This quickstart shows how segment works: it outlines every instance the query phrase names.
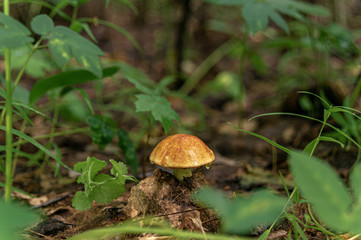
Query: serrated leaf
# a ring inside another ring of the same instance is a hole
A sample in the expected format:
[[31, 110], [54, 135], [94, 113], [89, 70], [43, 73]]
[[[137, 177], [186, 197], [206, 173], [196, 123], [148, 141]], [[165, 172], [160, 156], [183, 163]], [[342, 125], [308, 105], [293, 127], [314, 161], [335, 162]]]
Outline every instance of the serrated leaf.
[[0, 12], [0, 49], [5, 48], [15, 48], [20, 47], [33, 41], [33, 38], [30, 37], [30, 31], [22, 24], [18, 21], [9, 16], [4, 14], [5, 13]]
[[289, 161], [291, 167], [291, 171], [294, 177], [295, 182], [304, 196], [313, 206], [316, 213], [321, 220], [330, 227], [336, 230], [343, 231], [347, 231], [349, 222], [348, 221], [347, 213], [351, 209], [352, 201], [346, 187], [333, 169], [324, 162], [314, 157], [310, 157], [306, 154], [298, 152], [291, 152]]
[[74, 170], [82, 174], [78, 177], [77, 183], [78, 182], [79, 183], [88, 184], [89, 185], [94, 178], [98, 173], [98, 172], [104, 168], [107, 164], [105, 161], [99, 160], [97, 158], [93, 157], [88, 157], [86, 161], [84, 162], [78, 162], [78, 163], [74, 165]]
[[47, 15], [43, 14], [35, 16], [30, 23], [30, 25], [33, 31], [38, 34], [40, 35], [44, 35], [48, 34], [52, 31], [54, 27], [54, 23], [52, 19]]
[[88, 209], [91, 208], [92, 200], [88, 198], [88, 195], [83, 191], [79, 191], [77, 192], [76, 192], [72, 200], [72, 206], [78, 210], [79, 210], [83, 211]]
[[103, 148], [112, 141], [115, 135], [115, 124], [114, 120], [108, 117], [94, 115], [92, 116], [87, 117], [86, 122], [89, 124], [90, 128], [90, 134], [94, 143], [98, 145], [101, 149]]
[[253, 229], [255, 227], [260, 224], [268, 224], [274, 221], [278, 216], [287, 202], [285, 198], [274, 194], [266, 190], [255, 192], [246, 198], [238, 197], [234, 199], [228, 200], [218, 191], [216, 191], [209, 189], [199, 191], [195, 196], [196, 199], [217, 210], [222, 220], [221, 228], [223, 232], [231, 234], [249, 234]]
[[135, 103], [137, 112], [151, 112], [151, 113], [155, 120], [156, 120], [161, 122], [166, 133], [167, 133], [172, 124], [172, 120], [176, 120], [180, 122], [181, 121], [177, 113], [172, 109], [170, 104], [167, 100], [166, 98], [159, 96], [154, 96], [143, 94], [138, 94], [137, 96], [136, 94], [137, 100]]
[[59, 66], [63, 66], [70, 61], [71, 58], [74, 57], [78, 63], [82, 64], [82, 65], [100, 79], [102, 76], [102, 70], [99, 57], [105, 55], [97, 46], [77, 33], [65, 27], [61, 26], [56, 26], [48, 37], [49, 39], [49, 48]]
[[111, 170], [111, 174], [116, 177], [120, 175], [124, 175], [128, 174], [128, 170], [126, 165], [124, 163], [120, 162], [116, 162], [115, 160], [111, 159], [109, 160], [113, 166], [113, 168]]
[[[118, 145], [119, 147], [123, 152], [126, 159], [126, 163], [130, 166], [134, 174], [136, 174], [139, 162], [138, 158], [136, 154], [136, 151], [131, 140], [130, 139], [128, 134], [125, 130], [121, 129], [120, 128], [117, 132], [118, 140]], [[126, 174], [128, 173], [123, 173]]]
[[95, 179], [95, 182], [104, 182], [100, 185], [98, 185], [93, 188], [89, 195], [89, 197], [99, 203], [109, 203], [119, 196], [121, 196], [126, 190], [124, 186], [124, 183], [120, 183], [120, 181], [105, 174], [100, 174], [102, 175], [97, 175]]

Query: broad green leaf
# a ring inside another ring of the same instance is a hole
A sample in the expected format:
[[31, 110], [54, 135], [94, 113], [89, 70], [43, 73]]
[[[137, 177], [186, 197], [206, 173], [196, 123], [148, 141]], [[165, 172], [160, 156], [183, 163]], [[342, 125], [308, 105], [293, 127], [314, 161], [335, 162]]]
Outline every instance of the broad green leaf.
[[91, 113], [87, 105], [75, 91], [72, 91], [66, 94], [67, 95], [62, 96], [59, 102], [59, 114], [64, 120], [74, 122], [80, 123], [84, 123], [85, 119], [91, 115]]
[[[44, 49], [41, 50], [39, 49], [32, 53], [30, 60], [26, 63], [25, 73], [30, 76], [36, 78], [43, 78], [48, 72], [53, 71], [58, 68], [53, 60], [49, 55]], [[13, 49], [11, 52], [11, 64], [12, 68], [19, 69], [23, 67], [27, 60], [27, 56], [31, 55], [31, 48], [28, 44], [19, 48]], [[19, 85], [15, 86], [18, 87]]]
[[160, 121], [162, 124], [166, 134], [172, 125], [172, 120], [176, 120], [180, 122], [181, 122], [180, 118], [176, 112], [172, 109], [170, 104], [167, 100], [166, 98], [159, 96], [154, 96], [143, 94], [138, 94], [137, 96], [136, 94], [137, 100], [135, 103], [137, 112], [151, 112], [151, 113], [155, 120]]
[[0, 49], [7, 48], [17, 48], [32, 42], [33, 40], [34, 39], [30, 37], [30, 31], [22, 24], [18, 21], [9, 16], [5, 15], [4, 13], [0, 12]]
[[73, 31], [68, 28], [61, 26], [56, 26], [51, 33], [47, 38], [49, 38], [49, 48], [59, 66], [63, 66], [70, 61], [71, 58], [73, 57], [88, 70], [92, 72], [97, 78], [102, 78], [102, 70], [100, 61], [99, 57], [104, 55], [102, 51], [94, 44], [90, 41]]
[[94, 115], [92, 116], [87, 117], [86, 122], [89, 124], [90, 128], [90, 134], [94, 143], [98, 145], [101, 148], [103, 148], [112, 141], [115, 135], [115, 123], [113, 119], [107, 117]]
[[83, 211], [88, 209], [91, 208], [92, 200], [88, 198], [88, 195], [83, 191], [80, 191], [76, 192], [72, 200], [72, 206], [78, 210]]
[[194, 196], [197, 200], [215, 209], [220, 216], [222, 221], [221, 228], [222, 232], [230, 234], [249, 234], [258, 224], [271, 224], [279, 215], [287, 202], [285, 198], [272, 193], [268, 189], [252, 193], [248, 198], [239, 197], [229, 200], [228, 200], [218, 191], [206, 189], [199, 192]]
[[271, 192], [266, 190], [255, 192], [247, 198], [237, 198], [230, 202], [230, 206], [226, 220], [224, 218], [224, 223], [222, 227], [223, 231], [229, 233], [240, 234], [249, 233], [256, 226], [260, 224], [270, 224], [278, 217], [286, 203], [286, 199]]
[[110, 176], [105, 174], [101, 174], [96, 176], [94, 180], [97, 184], [97, 182], [103, 183], [100, 185], [96, 185], [92, 190], [89, 195], [90, 199], [94, 199], [96, 202], [101, 203], [109, 203], [119, 196], [121, 196], [126, 190], [124, 186], [124, 183], [121, 183], [118, 179], [110, 177]]
[[352, 168], [349, 179], [350, 181], [350, 185], [353, 195], [356, 206], [357, 205], [361, 206], [361, 163], [355, 163], [353, 167]]
[[352, 200], [344, 184], [333, 169], [324, 162], [314, 157], [310, 157], [306, 154], [298, 152], [291, 152], [289, 160], [292, 174], [293, 174], [295, 182], [304, 196], [312, 205], [318, 217], [328, 226], [336, 230], [343, 231], [347, 231], [349, 222], [348, 221], [347, 213], [351, 210]]
[[94, 177], [98, 174], [98, 172], [104, 168], [107, 164], [105, 161], [99, 160], [97, 158], [93, 157], [88, 157], [86, 161], [84, 162], [78, 162], [78, 163], [74, 165], [74, 170], [82, 174], [78, 179], [77, 183], [90, 184], [92, 180], [93, 182]]
[[[126, 159], [126, 163], [130, 166], [133, 172], [133, 174], [136, 174], [139, 162], [138, 158], [136, 154], [136, 151], [131, 140], [130, 139], [128, 134], [125, 130], [121, 129], [120, 128], [117, 132], [118, 140], [118, 144], [119, 148], [123, 151], [124, 154]], [[126, 174], [128, 173], [123, 173]]]
[[16, 240], [23, 239], [21, 236], [21, 231], [25, 229], [26, 227], [36, 223], [40, 218], [39, 214], [35, 211], [31, 211], [30, 209], [18, 204], [13, 203], [6, 203], [0, 200], [0, 239], [12, 240]]
[[[49, 90], [61, 87], [70, 86], [77, 84], [84, 83], [90, 81], [98, 79], [92, 72], [85, 70], [73, 70], [71, 71], [63, 72], [37, 82], [31, 90], [29, 100], [31, 106], [40, 98], [46, 94]], [[103, 78], [108, 77], [113, 75], [120, 69], [117, 67], [103, 68]]]
[[195, 199], [208, 207], [212, 208], [218, 212], [218, 214], [222, 216], [222, 215], [227, 214], [228, 210], [229, 201], [224, 194], [220, 190], [212, 189], [208, 187], [205, 187], [200, 190], [196, 192], [193, 196]]
[[44, 35], [48, 34], [52, 31], [54, 27], [54, 23], [52, 19], [47, 15], [43, 14], [35, 16], [30, 23], [30, 25], [33, 31], [38, 34], [40, 35]]
[[249, 3], [245, 5], [242, 9], [242, 15], [247, 23], [252, 33], [255, 33], [265, 28], [268, 24], [268, 18], [273, 9], [266, 5], [269, 5], [265, 2], [251, 1]]

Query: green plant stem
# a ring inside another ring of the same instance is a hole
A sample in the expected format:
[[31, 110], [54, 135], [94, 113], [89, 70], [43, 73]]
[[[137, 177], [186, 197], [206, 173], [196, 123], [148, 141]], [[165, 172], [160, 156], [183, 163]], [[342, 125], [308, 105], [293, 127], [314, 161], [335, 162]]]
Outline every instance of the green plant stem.
[[232, 46], [231, 41], [227, 41], [220, 46], [211, 53], [199, 66], [192, 74], [189, 78], [181, 88], [179, 92], [183, 93], [184, 94], [189, 94], [192, 90], [209, 71], [210, 69], [232, 50]]
[[[18, 156], [19, 155], [15, 153], [13, 159], [13, 163], [12, 176], [14, 176], [15, 171], [17, 163]], [[21, 132], [25, 132], [26, 124], [27, 120], [26, 122], [26, 119], [23, 119], [22, 125], [21, 128]], [[16, 147], [17, 151], [20, 151], [20, 145], [19, 145]]]
[[[32, 47], [31, 51], [22, 67], [19, 72], [12, 87], [11, 92], [12, 93], [14, 92], [15, 88], [19, 82], [21, 78], [25, 71], [27, 65], [30, 59], [34, 53], [38, 48], [40, 43], [41, 43], [42, 39], [39, 39], [36, 44]], [[0, 126], [3, 122], [3, 120], [5, 116], [6, 112], [6, 106], [2, 111], [0, 117]]]
[[[6, 146], [5, 175], [5, 191], [4, 198], [7, 203], [11, 201], [12, 176], [12, 142], [13, 138], [12, 133], [12, 92], [11, 71], [10, 58], [11, 54], [10, 49], [6, 48], [5, 51], [5, 70], [6, 92], [6, 101], [5, 105], [6, 113], [5, 119], [6, 129]], [[9, 0], [4, 0], [3, 3], [4, 3], [3, 10], [5, 15], [10, 15], [10, 4]]]
[[241, 52], [239, 58], [239, 65], [238, 76], [239, 86], [237, 99], [238, 111], [238, 127], [241, 127], [243, 115], [243, 100], [244, 86], [243, 82], [244, 74], [244, 68], [246, 56], [246, 45], [248, 37], [249, 31], [247, 27], [246, 27], [243, 38], [242, 37], [241, 44]]
[[313, 155], [314, 151], [316, 148], [319, 142], [319, 140], [322, 134], [324, 128], [330, 115], [330, 114], [329, 110], [324, 110], [324, 117], [322, 125], [317, 138], [316, 141], [316, 142], [313, 146], [309, 156], [311, 157]]
[[[59, 110], [59, 104], [57, 104], [60, 99], [59, 98], [61, 97], [57, 96], [54, 96], [52, 99], [52, 104], [54, 107], [54, 115], [52, 119], [52, 124], [50, 134], [50, 136], [47, 144], [48, 148], [51, 148], [54, 142], [54, 135], [56, 126], [58, 122]], [[41, 168], [43, 170], [47, 163], [49, 159], [49, 155], [46, 155], [45, 157], [42, 165]]]
[[12, 93], [15, 89], [15, 88], [19, 82], [24, 73], [28, 63], [34, 53], [38, 48], [43, 39], [41, 37], [35, 44], [32, 48], [31, 51], [27, 57], [27, 58], [19, 72], [14, 82], [14, 84], [12, 88]]

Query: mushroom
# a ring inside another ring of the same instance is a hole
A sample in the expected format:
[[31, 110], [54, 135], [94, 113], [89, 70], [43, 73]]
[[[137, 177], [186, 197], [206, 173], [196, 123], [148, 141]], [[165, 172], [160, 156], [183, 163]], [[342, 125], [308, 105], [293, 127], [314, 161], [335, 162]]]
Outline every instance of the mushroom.
[[198, 137], [186, 134], [175, 134], [164, 139], [155, 147], [150, 156], [150, 162], [155, 164], [160, 167], [164, 167], [170, 169], [174, 169], [174, 176], [181, 182], [183, 182], [184, 177], [192, 177], [192, 168], [197, 168], [203, 166], [210, 166], [215, 159], [215, 157], [212, 150], [208, 148], [206, 144], [200, 139]]

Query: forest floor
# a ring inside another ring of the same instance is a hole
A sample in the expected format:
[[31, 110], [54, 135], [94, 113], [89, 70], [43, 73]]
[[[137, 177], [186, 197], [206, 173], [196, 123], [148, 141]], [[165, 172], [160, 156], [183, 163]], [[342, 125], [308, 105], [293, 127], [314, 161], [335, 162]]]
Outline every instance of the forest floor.
[[[227, 98], [208, 96], [203, 100], [205, 116], [204, 130], [195, 132], [215, 153], [216, 159], [211, 169], [202, 169], [210, 186], [222, 190], [231, 196], [235, 192], [242, 194], [261, 188], [270, 188], [282, 194], [286, 193], [280, 177], [280, 172], [291, 190], [293, 181], [288, 168], [287, 155], [264, 141], [238, 131], [229, 123], [239, 124], [240, 128], [260, 134], [288, 148], [303, 149], [309, 142], [317, 137], [321, 125], [304, 119], [286, 116], [271, 116], [259, 118], [249, 121], [249, 118], [262, 113], [283, 111], [291, 108], [286, 106], [297, 106], [297, 98], [286, 99], [270, 106], [267, 102], [278, 94], [274, 81], [256, 78], [252, 72], [245, 72], [245, 89], [247, 94], [243, 103], [243, 116], [240, 124], [238, 117], [238, 107], [235, 100]], [[100, 204], [94, 203], [91, 209], [84, 211], [74, 210], [71, 201], [76, 191], [81, 190], [83, 186], [75, 182], [77, 176], [74, 172], [61, 168], [61, 177], [55, 177], [50, 163], [44, 168], [29, 166], [27, 162], [20, 159], [17, 164], [13, 185], [35, 196], [32, 200], [18, 193], [14, 193], [14, 198], [25, 200], [43, 213], [44, 221], [32, 230], [33, 237], [40, 239], [64, 239], [90, 229], [113, 225], [128, 219], [122, 210], [127, 203], [131, 189], [136, 183], [126, 183], [126, 192], [110, 204]], [[109, 13], [108, 19], [125, 27], [137, 39], [144, 50], [145, 59], [140, 57], [136, 50], [126, 38], [112, 31], [106, 33], [103, 28], [95, 29], [95, 37], [102, 36], [100, 47], [107, 52], [107, 58], [124, 61], [133, 66], [141, 68], [153, 79], [159, 79], [165, 76], [165, 61], [149, 42], [153, 42], [154, 32], [160, 23], [155, 20], [140, 29], [130, 18]], [[102, 160], [119, 159], [118, 155], [114, 153], [115, 143], [101, 151], [93, 144], [90, 135], [80, 133], [54, 138], [62, 153], [62, 161], [71, 168], [79, 161], [85, 161], [89, 155]], [[356, 156], [356, 149], [342, 150], [336, 145], [327, 143], [319, 145], [315, 155], [332, 164], [342, 177], [346, 178]], [[144, 160], [136, 177], [140, 180], [151, 175], [156, 168], [147, 161], [151, 150], [165, 135], [159, 134], [150, 138], [149, 145], [141, 144], [137, 151], [139, 158]], [[31, 137], [51, 130], [51, 124], [38, 115], [33, 120], [35, 126], [27, 132]], [[185, 106], [177, 99], [169, 99], [175, 111], [178, 112], [183, 122], [190, 126], [196, 115], [183, 112]], [[269, 239], [286, 239], [288, 232], [292, 230], [292, 225], [286, 221], [275, 228]], [[306, 233], [309, 239], [326, 239], [323, 234], [310, 229]], [[208, 46], [219, 44], [227, 38], [216, 33], [212, 41], [207, 41]], [[218, 64], [215, 71], [229, 66], [229, 60], [225, 59]], [[35, 148], [26, 143], [21, 149], [27, 152], [34, 152]], [[297, 206], [300, 219], [307, 210], [306, 206]], [[215, 74], [211, 72], [205, 77], [209, 79]], [[162, 133], [161, 127], [157, 130], [152, 131]], [[197, 44], [201, 44], [203, 40], [197, 40]], [[237, 63], [230, 65], [236, 69]], [[300, 109], [292, 109], [296, 112]], [[57, 131], [63, 131], [60, 127]]]

